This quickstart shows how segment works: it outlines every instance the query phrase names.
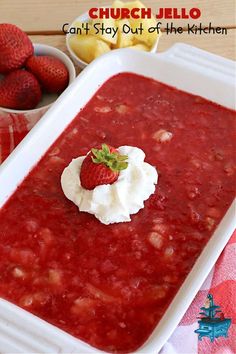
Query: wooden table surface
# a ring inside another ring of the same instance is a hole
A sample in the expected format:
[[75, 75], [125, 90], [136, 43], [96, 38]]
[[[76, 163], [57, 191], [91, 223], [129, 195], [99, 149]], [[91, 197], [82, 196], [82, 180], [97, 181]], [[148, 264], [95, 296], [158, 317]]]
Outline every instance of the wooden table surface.
[[[109, 0], [29, 0], [0, 0], [0, 23], [5, 22], [13, 23], [19, 26], [30, 35], [33, 42], [38, 43], [43, 43], [55, 46], [66, 52], [65, 37], [62, 32], [62, 24], [73, 22], [73, 19], [90, 8], [95, 6], [99, 6], [111, 3]], [[186, 31], [182, 34], [177, 35], [164, 33], [159, 44], [158, 51], [163, 51], [170, 47], [177, 42], [182, 42], [187, 43], [231, 59], [235, 60], [236, 54], [236, 4], [235, 0], [168, 0], [143, 0], [147, 7], [152, 7], [154, 12], [161, 7], [173, 7], [190, 9], [194, 7], [200, 8], [202, 15], [200, 20], [191, 20], [192, 24], [197, 24], [201, 23], [207, 26], [210, 21], [213, 27], [219, 26], [227, 28], [228, 35], [216, 34], [188, 34]], [[190, 20], [167, 20], [178, 26], [186, 26]], [[161, 21], [164, 29], [166, 21]]]

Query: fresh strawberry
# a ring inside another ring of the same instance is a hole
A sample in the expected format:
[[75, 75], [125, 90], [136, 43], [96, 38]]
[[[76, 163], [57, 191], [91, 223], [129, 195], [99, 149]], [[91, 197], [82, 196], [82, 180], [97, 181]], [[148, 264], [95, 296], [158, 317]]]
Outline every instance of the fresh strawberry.
[[10, 73], [3, 78], [0, 82], [0, 106], [6, 108], [22, 110], [26, 110], [35, 108], [39, 102], [41, 98], [41, 91], [40, 86], [36, 78], [30, 73], [24, 70], [17, 70]]
[[82, 164], [80, 174], [80, 179], [82, 187], [89, 190], [92, 190], [99, 185], [110, 184], [114, 183], [118, 178], [120, 171], [125, 169], [128, 167], [127, 156], [119, 154], [119, 152], [114, 148], [106, 144], [102, 144], [101, 148], [94, 149], [87, 155]]
[[22, 67], [27, 59], [32, 56], [34, 51], [32, 43], [29, 38], [21, 29], [14, 25], [10, 24], [0, 24], [0, 73], [4, 74]]
[[59, 93], [63, 91], [67, 87], [68, 83], [69, 76], [68, 71], [65, 65], [58, 59], [54, 57], [50, 56], [33, 56], [26, 61], [26, 67], [29, 71], [35, 75], [45, 90], [51, 93]]

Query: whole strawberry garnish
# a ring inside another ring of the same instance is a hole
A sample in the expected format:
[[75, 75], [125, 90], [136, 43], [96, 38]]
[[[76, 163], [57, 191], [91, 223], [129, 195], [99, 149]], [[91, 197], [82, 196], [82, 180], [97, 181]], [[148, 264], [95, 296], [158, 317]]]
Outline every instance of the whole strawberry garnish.
[[3, 78], [0, 82], [0, 106], [7, 108], [21, 110], [26, 110], [35, 108], [39, 102], [41, 98], [41, 91], [40, 86], [36, 78], [30, 73], [24, 70], [17, 70], [10, 73]]
[[118, 178], [120, 171], [126, 169], [128, 166], [128, 161], [127, 163], [128, 156], [119, 154], [119, 152], [114, 148], [106, 144], [102, 144], [101, 148], [95, 149], [91, 149], [91, 152], [87, 155], [82, 164], [80, 174], [80, 179], [82, 187], [86, 189], [91, 190], [100, 185], [111, 184], [115, 182]]
[[4, 74], [22, 67], [27, 59], [32, 56], [34, 51], [32, 43], [29, 38], [21, 29], [14, 25], [10, 24], [0, 24], [0, 73]]
[[26, 68], [37, 77], [42, 86], [47, 92], [52, 93], [59, 93], [63, 91], [67, 87], [68, 83], [69, 77], [68, 71], [65, 65], [58, 59], [52, 56], [33, 56], [27, 60], [26, 64]]

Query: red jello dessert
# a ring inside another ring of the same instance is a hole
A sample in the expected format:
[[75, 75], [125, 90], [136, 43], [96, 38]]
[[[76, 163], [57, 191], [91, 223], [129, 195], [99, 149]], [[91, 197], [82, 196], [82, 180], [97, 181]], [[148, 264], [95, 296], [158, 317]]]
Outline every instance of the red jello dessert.
[[[135, 350], [145, 342], [161, 318], [233, 200], [235, 171], [234, 148], [234, 126], [235, 112], [196, 96], [191, 95], [160, 83], [134, 74], [124, 73], [111, 78], [104, 84], [53, 145], [19, 187], [0, 212], [0, 296], [18, 305], [54, 325], [104, 351], [128, 353]], [[61, 174], [72, 159], [85, 154], [93, 147], [105, 143], [115, 147], [126, 145], [139, 147], [145, 152], [147, 161], [157, 169], [159, 177], [155, 192], [145, 203], [145, 207], [131, 218], [131, 222], [105, 225], [88, 213], [79, 212], [78, 208], [64, 196], [60, 183]]]

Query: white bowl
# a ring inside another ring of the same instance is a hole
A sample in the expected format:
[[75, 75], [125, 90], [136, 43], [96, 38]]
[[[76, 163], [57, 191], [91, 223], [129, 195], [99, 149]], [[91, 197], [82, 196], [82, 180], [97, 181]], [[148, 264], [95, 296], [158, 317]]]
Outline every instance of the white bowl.
[[[72, 58], [74, 63], [80, 67], [82, 69], [84, 69], [88, 64], [77, 56], [71, 48], [70, 46], [69, 39], [69, 38], [74, 35], [69, 33], [66, 36], [66, 43], [67, 49], [70, 54], [70, 55]], [[90, 18], [88, 12], [85, 13], [79, 16], [70, 24], [69, 29], [72, 27], [73, 27], [74, 23], [78, 21], [83, 22], [88, 22]], [[158, 35], [157, 40], [149, 52], [154, 53], [157, 51], [158, 44], [160, 36], [159, 37]], [[118, 49], [114, 49], [112, 51], [116, 50]], [[124, 48], [119, 48], [122, 49], [126, 49]]]
[[[235, 108], [235, 66], [234, 62], [184, 44], [177, 44], [166, 52], [159, 54], [153, 54], [126, 49], [113, 51], [99, 58], [87, 67], [67, 89], [39, 122], [0, 167], [0, 193], [0, 209], [22, 181], [28, 174], [58, 137], [97, 91], [100, 86], [112, 76], [122, 72], [130, 72], [142, 75], [159, 81], [187, 92], [198, 95], [231, 109]], [[0, 299], [0, 329], [1, 353], [29, 353], [33, 352], [42, 353], [80, 353], [97, 354], [102, 352], [31, 314], [8, 302]], [[180, 321], [209, 272], [212, 268], [227, 242], [235, 229], [235, 203], [229, 209], [204, 249], [200, 256], [159, 323], [144, 345], [136, 351], [136, 354], [157, 354]]]
[[[43, 44], [33, 44], [34, 48], [34, 55], [48, 55], [56, 57], [64, 63], [69, 73], [69, 83], [70, 85], [75, 78], [76, 74], [75, 68], [70, 58], [64, 53], [60, 50], [54, 47]], [[40, 102], [36, 108], [31, 110], [17, 110], [9, 109], [4, 107], [0, 107], [0, 112], [2, 111], [7, 113], [14, 114], [23, 114], [26, 116], [36, 116], [38, 117], [43, 115], [47, 111], [54, 101], [58, 98], [60, 94], [55, 94], [43, 93], [42, 98]]]

